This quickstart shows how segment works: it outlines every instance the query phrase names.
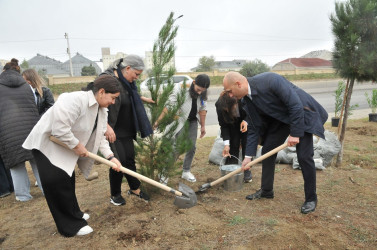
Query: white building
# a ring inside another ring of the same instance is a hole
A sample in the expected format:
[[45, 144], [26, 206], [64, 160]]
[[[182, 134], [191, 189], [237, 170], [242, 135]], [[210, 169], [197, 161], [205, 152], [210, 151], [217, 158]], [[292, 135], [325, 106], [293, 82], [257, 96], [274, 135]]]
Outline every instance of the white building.
[[[101, 48], [102, 52], [102, 57], [103, 69], [105, 70], [116, 60], [122, 58], [123, 58], [128, 55], [127, 54], [122, 52], [118, 52], [115, 54], [110, 54], [110, 48], [107, 47]], [[153, 68], [153, 52], [151, 51], [146, 51], [144, 60], [145, 68], [144, 72], [146, 72], [151, 69]], [[163, 70], [167, 71], [170, 67], [175, 67], [175, 58], [173, 57], [170, 62], [166, 65], [165, 66]]]
[[[144, 62], [145, 66], [145, 71], [149, 70], [153, 68], [153, 52], [151, 51], [146, 51], [145, 54]], [[175, 67], [175, 57], [174, 57], [169, 61], [171, 62], [167, 63], [163, 69], [164, 71], [168, 71], [170, 67]]]
[[118, 52], [115, 54], [110, 54], [110, 48], [106, 47], [105, 48], [101, 48], [102, 52], [102, 56], [103, 70], [105, 70], [116, 60], [122, 58], [123, 58], [128, 54], [126, 54], [122, 52]]

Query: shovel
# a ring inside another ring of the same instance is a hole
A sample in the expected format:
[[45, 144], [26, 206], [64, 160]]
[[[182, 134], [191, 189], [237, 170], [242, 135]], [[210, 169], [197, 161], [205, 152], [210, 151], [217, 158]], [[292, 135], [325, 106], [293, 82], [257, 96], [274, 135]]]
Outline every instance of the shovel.
[[[137, 173], [122, 166], [121, 165], [120, 171], [127, 174], [139, 179], [154, 186], [174, 194], [176, 195], [174, 203], [177, 207], [182, 208], [191, 208], [197, 204], [197, 198], [195, 192], [188, 186], [182, 183], [179, 183], [179, 191], [164, 185], [160, 183], [142, 175]], [[88, 157], [102, 163], [112, 167], [116, 166], [116, 164], [108, 160], [93, 153], [88, 152]], [[50, 140], [68, 149], [70, 148], [54, 136], [50, 136]]]
[[[238, 168], [238, 169], [214, 181], [210, 183], [206, 183], [201, 186], [197, 192], [202, 192], [208, 189], [209, 188], [214, 186], [239, 173], [242, 171], [242, 168]], [[248, 167], [256, 164], [260, 162], [274, 154], [278, 153], [281, 150], [289, 146], [288, 145], [287, 143], [286, 143], [270, 151], [254, 160], [248, 163], [246, 166], [248, 166]]]

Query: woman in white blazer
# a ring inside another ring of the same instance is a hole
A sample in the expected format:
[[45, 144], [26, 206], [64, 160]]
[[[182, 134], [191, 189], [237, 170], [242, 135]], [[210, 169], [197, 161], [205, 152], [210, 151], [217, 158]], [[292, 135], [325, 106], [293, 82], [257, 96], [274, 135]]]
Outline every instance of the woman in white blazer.
[[[92, 91], [81, 91], [61, 94], [57, 101], [41, 118], [35, 126], [23, 144], [24, 148], [31, 150], [36, 161], [47, 203], [51, 212], [59, 232], [63, 235], [69, 237], [77, 235], [85, 235], [94, 231], [85, 221], [90, 217], [80, 210], [75, 193], [75, 166], [76, 164], [87, 178], [91, 170], [94, 161], [88, 158], [88, 151], [96, 154], [99, 150], [103, 156], [117, 164], [115, 170], [119, 171], [120, 163], [114, 156], [104, 135], [107, 128], [107, 107], [115, 102], [120, 93], [120, 86], [116, 79], [110, 76], [101, 76], [94, 81]], [[48, 140], [50, 135], [54, 136], [73, 150], [67, 149]]]

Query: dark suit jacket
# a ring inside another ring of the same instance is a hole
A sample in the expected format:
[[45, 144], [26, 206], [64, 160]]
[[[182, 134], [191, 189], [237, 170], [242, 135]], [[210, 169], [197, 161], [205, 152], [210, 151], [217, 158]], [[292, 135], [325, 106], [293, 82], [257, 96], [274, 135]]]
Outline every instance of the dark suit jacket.
[[258, 144], [258, 140], [262, 130], [262, 119], [260, 115], [262, 113], [286, 124], [290, 125], [290, 135], [296, 137], [302, 137], [305, 132], [317, 135], [324, 139], [324, 129], [323, 124], [327, 121], [328, 115], [324, 108], [310, 95], [303, 90], [294, 85], [282, 76], [270, 72], [266, 72], [247, 79], [251, 90], [251, 95], [244, 97], [242, 101], [248, 115], [248, 120], [249, 125], [246, 151], [246, 155], [255, 156]]

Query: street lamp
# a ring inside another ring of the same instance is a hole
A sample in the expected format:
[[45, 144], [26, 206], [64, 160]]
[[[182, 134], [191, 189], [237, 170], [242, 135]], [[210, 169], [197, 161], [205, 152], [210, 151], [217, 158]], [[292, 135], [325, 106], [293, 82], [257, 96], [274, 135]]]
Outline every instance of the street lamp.
[[175, 21], [180, 18], [184, 16], [182, 15], [179, 16], [173, 20]]

